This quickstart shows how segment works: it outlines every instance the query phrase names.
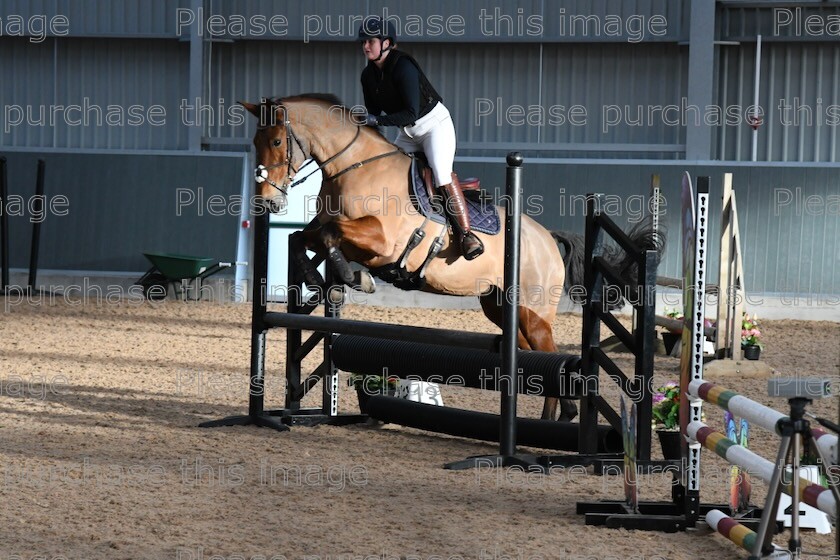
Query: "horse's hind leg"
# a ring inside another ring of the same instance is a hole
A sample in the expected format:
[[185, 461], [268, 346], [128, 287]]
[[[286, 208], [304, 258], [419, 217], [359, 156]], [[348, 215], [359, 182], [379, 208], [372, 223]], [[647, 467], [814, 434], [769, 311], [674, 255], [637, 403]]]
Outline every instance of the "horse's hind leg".
[[[519, 320], [518, 345], [520, 349], [553, 352], [557, 351], [553, 338], [551, 325], [528, 308], [520, 306], [519, 311]], [[557, 407], [559, 401], [561, 411], [559, 421], [570, 421], [577, 416], [577, 407], [574, 402], [568, 399], [559, 399], [555, 397], [545, 397], [542, 419], [555, 419]], [[501, 328], [503, 321], [501, 291], [495, 287], [490, 293], [479, 297], [483, 312], [492, 322]]]
[[[551, 324], [531, 310], [525, 307], [520, 307], [519, 319], [520, 325], [520, 331], [528, 341], [531, 349], [548, 352], [556, 352], [557, 348], [554, 342]], [[557, 421], [571, 421], [578, 415], [577, 407], [573, 400], [553, 397], [545, 397], [542, 419], [555, 419], [558, 400], [560, 407], [560, 414]]]
[[[483, 311], [486, 317], [500, 328], [503, 328], [503, 315], [501, 290], [494, 287], [491, 292], [478, 297]], [[517, 338], [517, 342], [519, 349], [528, 350], [532, 349], [526, 337], [524, 336], [520, 324], [520, 327]], [[520, 309], [520, 320], [521, 318], [521, 307]]]

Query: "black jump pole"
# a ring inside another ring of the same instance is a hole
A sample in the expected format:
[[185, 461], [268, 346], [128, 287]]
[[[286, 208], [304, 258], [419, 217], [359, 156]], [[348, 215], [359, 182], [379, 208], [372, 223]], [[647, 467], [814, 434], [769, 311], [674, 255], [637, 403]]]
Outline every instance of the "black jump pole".
[[506, 189], [507, 199], [507, 209], [505, 221], [504, 268], [503, 333], [501, 352], [501, 374], [500, 385], [501, 391], [500, 414], [500, 456], [511, 457], [516, 454], [516, 417], [518, 366], [517, 361], [518, 339], [518, 323], [520, 264], [521, 192], [523, 156], [517, 152], [510, 152], [507, 157]]
[[[33, 212], [38, 218], [34, 220], [33, 227], [30, 251], [29, 272], [29, 279], [28, 283], [31, 291], [36, 290], [41, 225], [46, 214], [46, 207], [44, 182], [45, 178], [45, 161], [38, 158], [35, 197], [33, 207]], [[38, 209], [34, 208], [34, 204], [38, 204]]]
[[9, 229], [7, 207], [8, 194], [7, 171], [6, 158], [0, 156], [0, 257], [0, 293], [5, 293], [10, 281], [9, 274]]

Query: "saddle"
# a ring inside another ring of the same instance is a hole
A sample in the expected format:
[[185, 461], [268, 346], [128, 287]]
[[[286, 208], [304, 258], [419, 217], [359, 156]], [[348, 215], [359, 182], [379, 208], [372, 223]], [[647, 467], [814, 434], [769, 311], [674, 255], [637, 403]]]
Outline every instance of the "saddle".
[[[472, 177], [458, 180], [464, 195], [472, 229], [490, 235], [497, 235], [501, 230], [501, 221], [491, 196], [481, 191], [479, 178]], [[446, 218], [435, 211], [435, 206], [431, 203], [439, 198], [434, 180], [432, 171], [424, 157], [419, 153], [413, 153], [409, 175], [410, 191], [411, 198], [416, 208], [422, 215], [439, 224], [446, 224]]]
[[[443, 247], [444, 232], [447, 227], [447, 218], [434, 210], [440, 206], [432, 202], [440, 197], [436, 191], [431, 171], [426, 161], [417, 154], [413, 154], [408, 178], [410, 198], [415, 207], [425, 218], [424, 224], [416, 228], [398, 260], [393, 263], [369, 270], [371, 274], [404, 290], [418, 290], [423, 288], [426, 282], [425, 270]], [[496, 208], [491, 202], [491, 197], [480, 192], [480, 181], [476, 178], [469, 178], [460, 181], [470, 216], [471, 229], [491, 235], [497, 235], [501, 229], [501, 220]], [[408, 257], [427, 235], [423, 229], [428, 220], [440, 224], [442, 228], [432, 244], [421, 266], [416, 270], [409, 272], [406, 268]]]

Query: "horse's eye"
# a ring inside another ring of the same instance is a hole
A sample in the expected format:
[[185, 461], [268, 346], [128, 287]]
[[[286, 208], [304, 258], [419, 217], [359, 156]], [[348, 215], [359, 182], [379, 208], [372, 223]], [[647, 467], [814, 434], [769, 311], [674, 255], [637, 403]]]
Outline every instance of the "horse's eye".
[[282, 141], [280, 139], [277, 139], [273, 140], [273, 145], [274, 147], [278, 147], [281, 145]]

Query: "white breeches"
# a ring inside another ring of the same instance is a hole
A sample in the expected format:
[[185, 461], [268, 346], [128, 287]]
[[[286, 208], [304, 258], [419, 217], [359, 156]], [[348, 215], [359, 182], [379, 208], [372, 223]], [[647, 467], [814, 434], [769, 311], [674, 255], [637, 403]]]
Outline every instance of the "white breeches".
[[416, 122], [414, 126], [400, 128], [399, 132], [394, 144], [407, 152], [423, 151], [433, 172], [437, 186], [441, 186], [452, 182], [453, 165], [456, 148], [456, 138], [454, 126], [449, 112], [443, 104], [439, 102], [430, 112]]

